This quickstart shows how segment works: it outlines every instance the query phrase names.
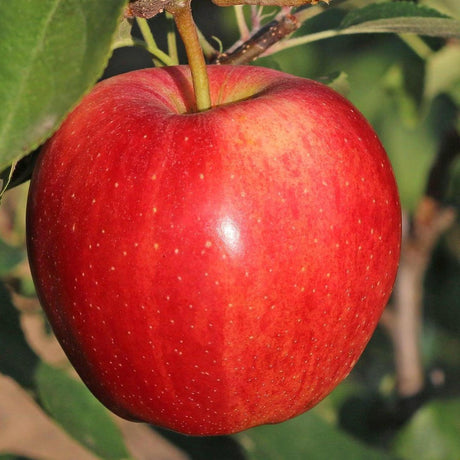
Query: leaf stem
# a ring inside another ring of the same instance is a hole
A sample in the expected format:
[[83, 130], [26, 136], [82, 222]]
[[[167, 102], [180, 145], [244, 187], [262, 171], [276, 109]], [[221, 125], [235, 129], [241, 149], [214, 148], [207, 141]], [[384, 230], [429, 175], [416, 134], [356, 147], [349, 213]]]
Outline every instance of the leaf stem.
[[168, 52], [171, 59], [174, 62], [174, 66], [179, 64], [176, 35], [174, 25], [174, 18], [170, 13], [166, 13], [166, 17], [168, 18], [169, 29], [167, 33], [167, 40]]
[[163, 65], [170, 66], [175, 64], [174, 60], [166, 53], [159, 48], [158, 47], [156, 42], [151, 31], [147, 21], [145, 18], [136, 17], [136, 19], [144, 41], [144, 43], [140, 43], [140, 41], [133, 39], [133, 43], [136, 45], [141, 45], [145, 47], [154, 57], [154, 61], [156, 65]]
[[139, 17], [135, 17], [137, 22], [143, 38], [147, 45], [149, 49], [157, 49], [158, 47], [148, 24], [148, 23], [147, 19]]
[[[213, 46], [211, 44], [205, 37], [201, 31], [197, 27], [197, 31], [201, 47], [206, 58], [210, 60], [211, 59], [220, 52], [219, 51]], [[216, 37], [213, 37], [218, 43], [221, 48], [222, 48], [221, 43]]]
[[187, 0], [182, 2], [177, 2], [175, 5], [168, 8], [168, 12], [173, 14], [178, 31], [184, 43], [189, 65], [191, 72], [193, 85], [195, 93], [196, 107], [198, 111], [203, 111], [211, 108], [211, 102], [209, 88], [209, 81], [203, 51], [200, 44], [196, 26], [193, 19], [191, 8], [191, 0]]
[[417, 35], [405, 34], [399, 34], [400, 39], [409, 47], [411, 48], [413, 52], [417, 54], [421, 59], [426, 60], [432, 55], [434, 54], [433, 50], [425, 43], [421, 37]]
[[241, 5], [235, 5], [234, 8], [235, 16], [237, 24], [238, 29], [240, 34], [240, 39], [244, 41], [248, 39], [250, 35], [250, 32], [245, 19], [244, 14], [243, 6]]

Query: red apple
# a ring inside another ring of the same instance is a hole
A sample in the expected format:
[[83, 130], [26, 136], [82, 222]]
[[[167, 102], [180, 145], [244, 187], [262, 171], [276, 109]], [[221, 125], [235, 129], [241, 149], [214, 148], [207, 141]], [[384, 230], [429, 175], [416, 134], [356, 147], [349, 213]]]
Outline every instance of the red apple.
[[29, 259], [38, 294], [59, 341], [84, 382], [107, 407], [124, 418], [149, 422], [188, 434], [211, 435], [237, 432], [259, 424], [280, 422], [308, 410], [328, 394], [352, 369], [374, 330], [391, 291], [397, 269], [400, 244], [400, 204], [390, 163], [374, 131], [354, 106], [332, 90], [316, 82], [258, 67], [212, 66], [208, 68], [213, 109], [193, 114], [193, 91], [188, 67], [140, 70], [103, 81], [82, 101], [43, 149], [32, 180], [27, 214]]

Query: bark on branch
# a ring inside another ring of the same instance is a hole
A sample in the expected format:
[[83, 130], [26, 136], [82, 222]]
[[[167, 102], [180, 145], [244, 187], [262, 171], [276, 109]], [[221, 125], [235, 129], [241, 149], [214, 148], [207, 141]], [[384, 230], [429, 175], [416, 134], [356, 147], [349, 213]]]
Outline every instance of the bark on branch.
[[251, 62], [261, 55], [271, 46], [292, 33], [301, 25], [294, 15], [287, 15], [278, 20], [273, 20], [262, 28], [252, 36], [244, 43], [233, 51], [229, 53], [223, 53], [217, 56], [212, 62], [216, 64], [230, 64], [239, 65]]

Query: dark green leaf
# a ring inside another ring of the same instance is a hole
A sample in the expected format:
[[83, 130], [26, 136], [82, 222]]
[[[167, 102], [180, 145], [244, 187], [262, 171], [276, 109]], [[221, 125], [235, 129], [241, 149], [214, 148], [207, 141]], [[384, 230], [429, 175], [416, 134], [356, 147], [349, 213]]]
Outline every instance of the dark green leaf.
[[0, 238], [0, 275], [3, 275], [7, 273], [19, 263], [23, 260], [24, 256], [24, 251], [20, 248], [11, 246], [7, 244]]
[[19, 313], [12, 303], [10, 295], [4, 284], [0, 280], [0, 372], [11, 377], [23, 387], [29, 389], [34, 389], [34, 375], [39, 359], [27, 343], [20, 325]]
[[365, 22], [342, 29], [342, 33], [350, 34], [365, 33], [411, 33], [426, 36], [449, 38], [460, 38], [460, 22], [453, 19], [443, 18], [407, 17], [402, 18], [380, 19], [378, 20]]
[[458, 460], [460, 456], [460, 398], [446, 401], [434, 401], [428, 404], [418, 411], [408, 424], [401, 430], [397, 436], [395, 444], [395, 452], [404, 459], [430, 460], [434, 459], [438, 460]]
[[329, 424], [313, 411], [299, 417], [275, 426], [264, 426], [255, 428], [239, 435], [238, 438], [247, 452], [250, 460], [306, 460], [340, 459], [345, 460], [391, 460], [395, 458], [368, 447]]
[[320, 82], [329, 86], [337, 92], [345, 96], [349, 92], [350, 87], [347, 74], [344, 72], [337, 71], [320, 78], [319, 80]]
[[377, 3], [361, 8], [350, 11], [342, 20], [339, 29], [348, 33], [412, 33], [426, 36], [449, 37], [460, 37], [460, 22], [450, 18], [436, 10], [411, 2], [392, 2], [390, 3]]
[[[40, 149], [37, 149], [24, 157], [20, 160], [12, 164], [0, 172], [0, 187], [3, 187], [3, 192], [18, 186], [27, 181], [30, 180], [37, 156]], [[2, 192], [0, 192], [0, 203], [2, 198]]]
[[104, 69], [110, 53], [110, 44], [126, 0], [13, 0], [3, 7], [0, 17], [0, 123], [0, 170], [29, 152], [48, 137], [87, 90], [93, 85]]
[[46, 411], [73, 437], [101, 458], [114, 460], [129, 458], [129, 455], [123, 442], [121, 434], [108, 412], [81, 382], [74, 379], [61, 370], [47, 365], [41, 361], [36, 373], [37, 392], [41, 403]]
[[383, 19], [390, 19], [408, 17], [414, 17], [419, 18], [423, 17], [428, 18], [446, 18], [447, 16], [433, 9], [422, 6], [412, 2], [392, 2], [390, 3], [376, 3], [357, 9], [351, 10], [342, 20], [340, 27], [342, 29], [371, 21], [375, 21]]
[[15, 167], [17, 163], [18, 162], [14, 162], [11, 166], [5, 169], [4, 171], [0, 172], [0, 204], [1, 204], [4, 194], [9, 187], [11, 183]]
[[156, 427], [150, 427], [159, 433], [176, 446], [186, 453], [191, 460], [208, 460], [212, 459], [225, 460], [245, 460], [246, 458], [242, 448], [236, 440], [229, 436], [197, 437], [184, 435], [168, 430]]
[[389, 96], [393, 97], [395, 101], [402, 120], [408, 127], [414, 127], [419, 120], [420, 114], [419, 110], [422, 99], [424, 79], [424, 62], [415, 55], [412, 55], [413, 59], [407, 58], [401, 62], [396, 63], [386, 72], [384, 80], [384, 87]]

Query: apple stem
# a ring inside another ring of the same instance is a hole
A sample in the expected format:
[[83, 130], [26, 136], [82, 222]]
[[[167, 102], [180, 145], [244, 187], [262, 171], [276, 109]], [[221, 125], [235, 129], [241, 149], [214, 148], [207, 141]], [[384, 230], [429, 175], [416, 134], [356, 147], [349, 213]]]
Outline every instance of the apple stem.
[[211, 108], [211, 102], [209, 88], [209, 82], [204, 54], [200, 44], [196, 26], [192, 16], [191, 5], [191, 0], [187, 0], [175, 3], [166, 10], [173, 15], [179, 33], [185, 46], [188, 61], [191, 72], [196, 102], [196, 107], [197, 111], [203, 111]]

